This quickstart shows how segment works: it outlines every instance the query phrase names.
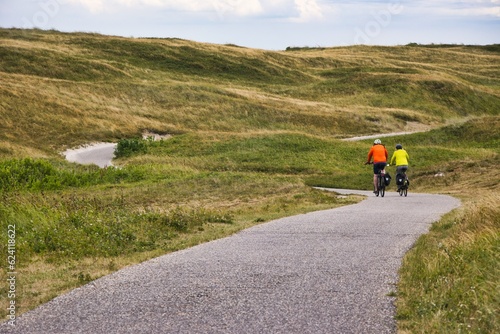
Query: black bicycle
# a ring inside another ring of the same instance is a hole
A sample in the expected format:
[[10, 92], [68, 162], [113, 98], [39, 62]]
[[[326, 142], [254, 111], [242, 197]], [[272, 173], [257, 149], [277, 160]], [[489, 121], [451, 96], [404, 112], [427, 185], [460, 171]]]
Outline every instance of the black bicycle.
[[383, 197], [385, 196], [386, 184], [385, 174], [385, 170], [381, 170], [377, 175], [377, 187], [376, 196], [379, 196]]
[[[385, 197], [386, 181], [385, 167], [384, 169], [380, 171], [377, 175], [377, 189], [373, 191], [378, 198], [378, 196]], [[373, 164], [373, 162], [369, 162], [371, 163], [365, 163], [368, 164]], [[388, 164], [385, 166], [389, 166]]]
[[408, 193], [409, 184], [409, 180], [404, 170], [396, 175], [396, 183], [398, 187], [398, 192], [400, 196], [404, 196], [407, 197]]

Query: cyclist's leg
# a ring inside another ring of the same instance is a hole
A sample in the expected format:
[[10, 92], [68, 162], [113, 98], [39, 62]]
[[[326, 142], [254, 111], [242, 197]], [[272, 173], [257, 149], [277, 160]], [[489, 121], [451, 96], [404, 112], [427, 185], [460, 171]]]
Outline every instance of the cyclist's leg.
[[373, 169], [374, 175], [373, 177], [374, 193], [377, 193], [379, 189], [378, 188], [378, 175], [380, 172], [379, 168], [379, 164], [374, 163], [373, 165]]

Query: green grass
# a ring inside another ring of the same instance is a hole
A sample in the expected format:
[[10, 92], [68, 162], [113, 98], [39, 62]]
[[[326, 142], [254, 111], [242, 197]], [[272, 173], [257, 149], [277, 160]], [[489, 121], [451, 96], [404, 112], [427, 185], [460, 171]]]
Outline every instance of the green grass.
[[124, 182], [135, 182], [140, 181], [146, 178], [143, 172], [138, 169], [127, 167], [118, 169], [114, 168], [99, 169], [96, 165], [86, 166], [70, 166], [60, 162], [37, 159], [27, 158], [23, 159], [5, 160], [0, 162], [0, 193], [26, 190], [30, 191], [51, 190], [65, 189], [71, 187], [85, 187], [93, 185], [108, 183], [117, 184]]
[[449, 215], [434, 225], [429, 234], [420, 238], [416, 246], [406, 257], [401, 272], [401, 282], [399, 288], [397, 317], [401, 331], [411, 333], [494, 333], [500, 331], [500, 321], [498, 315], [500, 300], [499, 290], [500, 234], [500, 212], [498, 208], [498, 196], [490, 196], [473, 203], [469, 203], [469, 207]]
[[[446, 323], [446, 332], [487, 332], [499, 326], [493, 310], [499, 296], [490, 293], [498, 290], [498, 224], [497, 211], [484, 210], [498, 202], [500, 74], [498, 46], [426, 46], [414, 45], [393, 47], [293, 48], [279, 52], [198, 43], [177, 39], [132, 39], [80, 33], [66, 34], [55, 31], [0, 29], [0, 228], [6, 232], [10, 223], [16, 226], [19, 314], [68, 290], [129, 265], [169, 252], [221, 237], [270, 219], [353, 203], [361, 199], [314, 190], [311, 186], [371, 189], [371, 168], [363, 165], [372, 140], [354, 142], [340, 141], [343, 137], [384, 132], [423, 130], [430, 131], [382, 139], [392, 155], [394, 145], [401, 142], [410, 154], [411, 191], [444, 192], [461, 198], [465, 207], [435, 225], [430, 234], [419, 241], [404, 263], [397, 292], [400, 332], [439, 332], [437, 323]], [[63, 161], [59, 151], [98, 140], [118, 142], [116, 168], [99, 169], [95, 166], [80, 166]], [[173, 136], [160, 142], [140, 139], [146, 130]], [[428, 263], [440, 263], [436, 268], [420, 269]], [[0, 245], [2, 255], [8, 251], [6, 243]], [[0, 285], [0, 291], [5, 297], [6, 285]]]
[[0, 219], [16, 226], [16, 236], [18, 241], [16, 249], [22, 260], [35, 256], [46, 256], [48, 262], [62, 262], [68, 260], [77, 260], [89, 257], [112, 257], [161, 248], [165, 242], [181, 233], [187, 233], [202, 229], [204, 225], [217, 223], [232, 224], [234, 220], [230, 214], [202, 208], [184, 208], [179, 206], [167, 212], [159, 212], [152, 209], [131, 213], [126, 200], [123, 196], [106, 198], [88, 195], [84, 196], [71, 193], [61, 197], [54, 194], [44, 197], [33, 195], [22, 201], [14, 200], [8, 196], [4, 198], [10, 206], [0, 206]]

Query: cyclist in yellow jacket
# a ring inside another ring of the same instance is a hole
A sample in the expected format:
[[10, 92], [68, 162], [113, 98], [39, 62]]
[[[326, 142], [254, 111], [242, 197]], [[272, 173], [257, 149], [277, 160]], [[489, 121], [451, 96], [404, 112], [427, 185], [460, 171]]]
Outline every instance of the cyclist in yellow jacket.
[[391, 159], [390, 162], [391, 165], [396, 165], [396, 173], [406, 175], [406, 171], [408, 170], [409, 156], [406, 150], [404, 149], [403, 148], [401, 144], [397, 144], [396, 146], [396, 150], [393, 154]]

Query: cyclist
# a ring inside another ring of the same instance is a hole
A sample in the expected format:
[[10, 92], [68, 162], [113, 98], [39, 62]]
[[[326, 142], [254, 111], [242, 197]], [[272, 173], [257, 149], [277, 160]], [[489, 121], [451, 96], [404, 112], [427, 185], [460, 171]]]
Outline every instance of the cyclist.
[[387, 149], [385, 147], [382, 143], [380, 139], [376, 139], [368, 154], [367, 160], [365, 164], [369, 164], [373, 158], [373, 164], [374, 176], [373, 180], [374, 188], [374, 193], [377, 193], [378, 189], [377, 184], [377, 176], [385, 167], [387, 165], [388, 155]]
[[[390, 162], [391, 165], [396, 165], [396, 173], [399, 174], [406, 175], [406, 171], [408, 170], [409, 155], [405, 149], [404, 150], [401, 144], [397, 144], [396, 146], [396, 150], [393, 154], [391, 159]], [[398, 185], [398, 191], [400, 186], [401, 185]]]

